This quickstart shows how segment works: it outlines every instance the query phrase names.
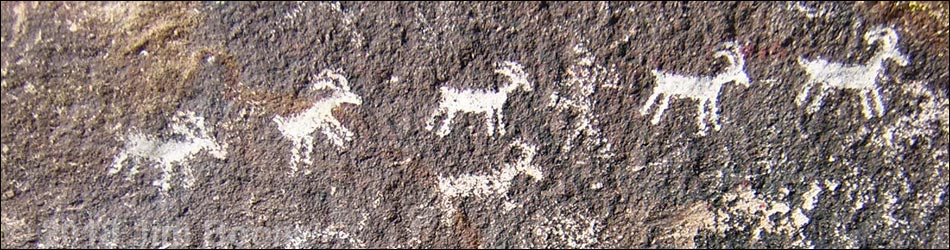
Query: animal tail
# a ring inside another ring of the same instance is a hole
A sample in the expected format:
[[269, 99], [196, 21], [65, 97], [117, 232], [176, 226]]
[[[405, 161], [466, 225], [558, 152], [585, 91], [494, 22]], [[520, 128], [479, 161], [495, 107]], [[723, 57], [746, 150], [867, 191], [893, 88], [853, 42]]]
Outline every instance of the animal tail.
[[116, 157], [115, 158], [113, 162], [113, 165], [108, 168], [107, 172], [109, 175], [113, 175], [119, 172], [123, 169], [123, 165], [124, 161], [128, 158], [128, 153], [123, 151]]
[[797, 62], [802, 66], [805, 66], [809, 64], [810, 62], [802, 56], [800, 56], [797, 58]]
[[278, 115], [273, 118], [273, 121], [277, 124], [279, 129], [283, 129], [283, 128], [287, 121], [287, 119], [279, 115]]

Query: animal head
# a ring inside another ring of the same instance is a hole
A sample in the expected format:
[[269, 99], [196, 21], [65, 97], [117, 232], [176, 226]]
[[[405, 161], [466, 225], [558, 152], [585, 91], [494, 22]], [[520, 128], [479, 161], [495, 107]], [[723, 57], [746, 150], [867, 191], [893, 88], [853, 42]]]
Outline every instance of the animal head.
[[332, 95], [335, 100], [339, 103], [343, 103], [356, 105], [360, 105], [362, 104], [362, 100], [360, 96], [352, 92], [348, 91], [344, 92], [336, 92]]
[[211, 155], [219, 159], [223, 159], [227, 156], [226, 145], [222, 145], [215, 141], [212, 135], [213, 131], [207, 128], [205, 124], [205, 118], [196, 115], [195, 112], [188, 111], [186, 112], [178, 112], [173, 118], [172, 130], [174, 134], [185, 136], [186, 139], [208, 150]]
[[745, 63], [744, 58], [740, 51], [740, 48], [736, 42], [727, 42], [725, 45], [726, 50], [717, 51], [714, 55], [715, 58], [725, 57], [730, 64], [721, 76], [724, 77], [722, 81], [726, 82], [731, 81], [735, 81], [736, 84], [740, 84], [749, 87], [750, 85], [750, 81], [744, 69]]
[[527, 80], [527, 74], [523, 71], [523, 66], [515, 62], [510, 61], [506, 61], [498, 65], [495, 71], [495, 73], [501, 74], [507, 76], [509, 79], [510, 84], [504, 88], [507, 89], [512, 90], [515, 88], [520, 88], [525, 91], [533, 91], [533, 87], [531, 83]]
[[172, 122], [171, 127], [174, 134], [182, 135], [188, 138], [209, 138], [208, 130], [205, 126], [204, 118], [196, 115], [194, 111], [188, 111], [184, 112], [177, 112], [172, 118]]
[[345, 103], [357, 105], [361, 105], [362, 101], [361, 97], [355, 93], [351, 92], [348, 81], [344, 75], [336, 71], [327, 69], [321, 72], [321, 74], [316, 77], [317, 79], [311, 87], [313, 90], [328, 89], [334, 91], [331, 95], [333, 100], [335, 100], [339, 103]]
[[868, 30], [864, 36], [865, 41], [870, 45], [876, 42], [880, 42], [883, 47], [892, 47], [896, 45], [898, 41], [898, 36], [895, 31], [891, 28], [886, 28], [882, 26], [877, 26], [869, 30]]
[[880, 46], [879, 51], [882, 53], [883, 59], [890, 59], [902, 66], [906, 66], [908, 63], [908, 59], [901, 53], [897, 49], [897, 45], [899, 38], [894, 29], [881, 26], [876, 26], [868, 31], [864, 36], [865, 41], [870, 45], [878, 42]]

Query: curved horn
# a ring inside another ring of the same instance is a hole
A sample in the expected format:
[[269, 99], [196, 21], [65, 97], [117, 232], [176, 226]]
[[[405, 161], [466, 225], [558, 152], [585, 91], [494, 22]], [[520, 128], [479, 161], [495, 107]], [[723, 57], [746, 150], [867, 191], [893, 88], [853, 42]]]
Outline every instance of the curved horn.
[[527, 81], [527, 75], [524, 70], [522, 65], [516, 62], [512, 61], [505, 61], [505, 62], [497, 64], [495, 71], [495, 73], [504, 75], [509, 78], [509, 84], [502, 88], [509, 92], [513, 90], [518, 87], [520, 87], [527, 91], [532, 91], [533, 87], [529, 81]]
[[744, 67], [744, 59], [740, 52], [739, 46], [734, 42], [725, 43], [726, 50], [722, 50], [715, 53], [716, 58], [725, 56], [726, 58], [732, 66]]
[[879, 41], [881, 42], [883, 46], [891, 47], [896, 45], [898, 42], [898, 37], [896, 33], [892, 28], [888, 28], [881, 26], [877, 26], [867, 31], [864, 38], [868, 44], [872, 44]]
[[348, 91], [350, 90], [346, 77], [334, 70], [325, 69], [318, 75], [316, 80], [311, 87], [312, 88], [317, 90], [322, 89], [326, 89]]
[[745, 64], [744, 57], [741, 53], [741, 49], [740, 46], [736, 45], [733, 49], [734, 55], [736, 57], [735, 59], [737, 62], [737, 66], [743, 69]]

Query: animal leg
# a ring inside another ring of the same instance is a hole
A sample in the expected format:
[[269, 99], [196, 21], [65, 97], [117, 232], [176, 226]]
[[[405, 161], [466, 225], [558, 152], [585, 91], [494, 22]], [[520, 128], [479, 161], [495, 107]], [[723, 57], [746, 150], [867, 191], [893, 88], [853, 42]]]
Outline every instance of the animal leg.
[[448, 134], [451, 130], [450, 126], [455, 116], [456, 112], [450, 111], [445, 113], [446, 117], [442, 125], [438, 131], [435, 133], [441, 137], [443, 137]]
[[719, 131], [721, 127], [721, 125], [719, 121], [719, 114], [718, 103], [716, 99], [710, 99], [709, 109], [711, 109], [711, 113], [710, 118], [713, 125], [714, 130]]
[[173, 169], [171, 163], [163, 162], [161, 162], [162, 170], [162, 175], [160, 179], [155, 181], [153, 181], [153, 185], [160, 187], [161, 191], [164, 193], [168, 191], [170, 189], [171, 173]]
[[861, 89], [860, 93], [859, 93], [861, 100], [862, 109], [861, 111], [865, 118], [869, 119], [873, 117], [874, 117], [874, 113], [871, 111], [871, 107], [870, 100], [868, 100], [868, 89]]
[[195, 182], [195, 179], [192, 168], [188, 165], [185, 165], [183, 162], [180, 166], [182, 173], [182, 178], [183, 186], [188, 189], [192, 188]]
[[119, 172], [124, 168], [123, 163], [127, 160], [128, 156], [127, 152], [123, 151], [114, 159], [113, 166], [109, 168], [107, 173], [110, 175], [113, 175]]
[[139, 168], [139, 162], [137, 162], [133, 159], [131, 163], [131, 166], [128, 174], [126, 178], [127, 180], [131, 182], [134, 181], [134, 177], [138, 174]]
[[300, 161], [300, 154], [302, 150], [302, 139], [303, 138], [292, 141], [293, 147], [291, 153], [290, 166], [291, 164], [291, 174], [295, 174], [298, 169], [298, 164]]
[[338, 147], [342, 148], [344, 140], [347, 141], [352, 141], [352, 132], [350, 131], [335, 119], [327, 119], [326, 128], [322, 130], [324, 130], [324, 134]]
[[813, 113], [819, 110], [821, 107], [823, 103], [823, 99], [827, 94], [829, 92], [828, 87], [827, 87], [823, 85], [821, 86], [820, 86], [818, 95], [814, 97], [811, 103], [807, 109], [807, 113]]
[[434, 128], [435, 118], [439, 115], [444, 112], [440, 104], [440, 108], [435, 109], [428, 119], [427, 118], [426, 123], [425, 130], [430, 131]]
[[299, 153], [300, 154], [302, 155], [301, 160], [303, 162], [307, 165], [312, 165], [312, 161], [311, 154], [313, 150], [314, 143], [313, 142], [314, 137], [309, 135], [304, 137], [301, 140], [301, 149]]
[[655, 88], [653, 92], [646, 102], [641, 108], [640, 111], [641, 115], [645, 116], [648, 112], [649, 109], [654, 103], [659, 94], [659, 93]]
[[800, 93], [797, 97], [796, 99], [796, 103], [799, 107], [800, 106], [804, 103], [811, 89], [815, 83], [813, 80], [809, 79], [803, 87]]
[[574, 147], [574, 142], [580, 135], [583, 131], [582, 124], [578, 123], [579, 122], [574, 122], [571, 127], [572, 127], [573, 132], [571, 132], [570, 136], [565, 140], [565, 144], [562, 148], [563, 153], [568, 151]]
[[663, 113], [668, 107], [671, 96], [665, 94], [663, 100], [662, 98], [658, 108], [655, 112], [654, 116], [651, 121], [651, 123], [655, 125], [658, 124]]
[[869, 91], [873, 98], [872, 100], [874, 101], [875, 106], [875, 110], [878, 114], [878, 116], [884, 116], [885, 111], [885, 107], [884, 105], [881, 97], [878, 88], [875, 87], [869, 90]]
[[332, 143], [332, 144], [338, 148], [342, 149], [344, 147], [343, 142], [347, 137], [344, 135], [339, 134], [344, 132], [336, 129], [337, 132], [332, 132], [328, 131], [325, 134], [327, 137]]
[[697, 106], [697, 118], [698, 130], [697, 135], [704, 136], [706, 135], [705, 131], [707, 127], [706, 120], [706, 100], [700, 100], [699, 104]]
[[503, 119], [503, 113], [501, 108], [495, 110], [496, 114], [496, 117], [498, 124], [499, 131], [501, 135], [504, 135], [506, 132], [505, 125]]

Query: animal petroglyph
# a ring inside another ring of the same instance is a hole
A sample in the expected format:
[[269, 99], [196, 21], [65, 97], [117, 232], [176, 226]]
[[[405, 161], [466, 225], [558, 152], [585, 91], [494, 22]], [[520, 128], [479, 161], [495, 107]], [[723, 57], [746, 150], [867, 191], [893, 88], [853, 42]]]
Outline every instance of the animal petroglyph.
[[[519, 148], [522, 152], [522, 157], [514, 163], [507, 163], [499, 170], [493, 170], [491, 175], [464, 175], [457, 177], [438, 177], [438, 188], [442, 195], [441, 205], [446, 214], [443, 218], [446, 223], [450, 223], [452, 216], [456, 210], [452, 202], [452, 198], [460, 198], [472, 196], [481, 198], [500, 195], [504, 195], [507, 201], [507, 193], [513, 179], [519, 174], [525, 174], [532, 178], [535, 183], [543, 179], [543, 173], [538, 167], [531, 164], [536, 154], [536, 146], [524, 143], [520, 141], [516, 141], [511, 145]], [[510, 210], [513, 206], [506, 206], [506, 210]]]
[[329, 70], [324, 70], [310, 88], [314, 90], [328, 89], [333, 91], [330, 96], [317, 101], [308, 109], [303, 112], [288, 118], [278, 115], [273, 119], [281, 133], [293, 143], [291, 154], [291, 173], [295, 173], [298, 169], [298, 163], [302, 162], [308, 165], [312, 164], [311, 154], [314, 145], [312, 133], [319, 129], [325, 135], [330, 142], [338, 148], [344, 148], [344, 141], [351, 141], [353, 133], [341, 124], [332, 114], [332, 110], [344, 104], [362, 105], [362, 100], [360, 96], [350, 91], [348, 80], [342, 74]]
[[725, 44], [727, 50], [718, 51], [713, 55], [717, 58], [724, 57], [731, 63], [722, 73], [712, 76], [687, 76], [674, 74], [657, 70], [651, 71], [656, 80], [656, 85], [653, 89], [653, 92], [639, 112], [645, 116], [660, 94], [664, 95], [656, 112], [651, 121], [652, 125], [658, 124], [663, 113], [667, 108], [672, 97], [692, 99], [698, 101], [697, 112], [698, 135], [705, 136], [707, 127], [706, 120], [708, 115], [716, 131], [720, 130], [718, 107], [719, 94], [723, 85], [729, 82], [733, 82], [749, 87], [750, 81], [744, 69], [745, 62], [738, 46], [735, 42], [729, 42]]
[[436, 116], [446, 115], [442, 125], [436, 132], [438, 136], [443, 137], [451, 132], [451, 124], [457, 112], [472, 113], [480, 113], [486, 116], [486, 124], [489, 136], [493, 135], [496, 124], [499, 133], [503, 135], [505, 131], [505, 126], [503, 120], [503, 108], [508, 98], [509, 93], [519, 88], [525, 91], [533, 91], [532, 85], [527, 79], [527, 75], [524, 71], [522, 65], [515, 62], [508, 61], [499, 65], [494, 72], [508, 77], [509, 83], [496, 91], [476, 89], [459, 89], [444, 86], [440, 87], [441, 99], [438, 107], [426, 122], [426, 130], [432, 131]]
[[870, 45], [878, 42], [879, 46], [877, 51], [865, 65], [847, 65], [840, 63], [832, 62], [819, 58], [812, 61], [799, 56], [798, 62], [808, 75], [808, 79], [801, 92], [796, 99], [796, 103], [799, 107], [804, 104], [813, 86], [821, 82], [818, 95], [814, 97], [806, 110], [809, 113], [814, 113], [821, 108], [822, 100], [828, 93], [832, 89], [856, 90], [861, 94], [862, 114], [868, 119], [875, 117], [875, 112], [879, 116], [884, 116], [885, 108], [877, 84], [877, 78], [884, 73], [883, 63], [887, 60], [891, 60], [902, 66], [908, 65], [908, 59], [902, 53], [897, 50], [898, 36], [893, 29], [878, 26], [868, 31], [864, 36], [865, 41]]
[[[218, 143], [209, 135], [210, 131], [205, 127], [204, 118], [196, 115], [192, 112], [180, 112], [173, 118], [172, 134], [182, 136], [183, 139], [160, 140], [151, 135], [135, 132], [125, 138], [126, 146], [114, 159], [113, 165], [108, 169], [108, 174], [113, 175], [123, 170], [125, 162], [131, 157], [136, 157], [158, 162], [163, 173], [161, 179], [154, 181], [153, 185], [160, 187], [162, 191], [169, 191], [174, 165], [180, 163], [184, 176], [183, 185], [189, 188], [194, 184], [194, 178], [191, 167], [186, 162], [201, 151], [206, 150], [214, 157], [218, 159], [224, 159], [227, 153], [224, 146]], [[138, 172], [138, 164], [133, 164], [127, 177], [131, 180]]]

